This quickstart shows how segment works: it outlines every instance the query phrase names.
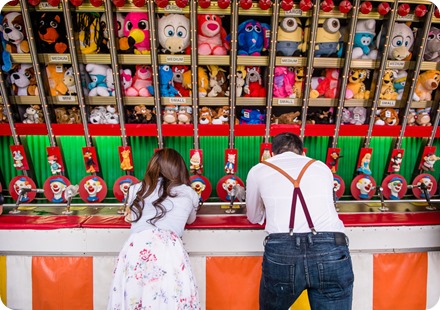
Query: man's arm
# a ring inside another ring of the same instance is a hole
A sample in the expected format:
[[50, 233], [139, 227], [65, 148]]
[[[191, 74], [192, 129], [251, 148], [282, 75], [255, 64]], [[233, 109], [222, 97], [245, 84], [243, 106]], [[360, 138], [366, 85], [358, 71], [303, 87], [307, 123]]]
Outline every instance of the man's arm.
[[260, 194], [258, 186], [256, 181], [257, 177], [252, 168], [247, 176], [246, 185], [246, 205], [247, 213], [246, 211], [247, 219], [253, 224], [257, 223], [259, 224], [263, 224], [265, 219], [265, 211], [263, 201]]

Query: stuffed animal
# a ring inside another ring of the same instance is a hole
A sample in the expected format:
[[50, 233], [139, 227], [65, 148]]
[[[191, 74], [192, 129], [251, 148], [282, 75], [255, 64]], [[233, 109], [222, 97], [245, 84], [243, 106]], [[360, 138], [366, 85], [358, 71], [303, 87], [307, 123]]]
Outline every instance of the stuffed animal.
[[293, 88], [294, 95], [293, 98], [301, 98], [302, 96], [302, 92], [304, 85], [304, 68], [302, 67], [295, 67], [294, 71], [295, 77], [295, 82]]
[[213, 111], [209, 108], [205, 106], [199, 109], [199, 123], [203, 125], [204, 124], [211, 124], [212, 122], [213, 115]]
[[246, 84], [244, 88], [244, 93], [245, 93], [244, 97], [266, 97], [266, 89], [262, 84], [261, 74], [261, 70], [260, 67], [256, 67], [255, 66], [251, 67], [246, 67]]
[[239, 121], [240, 124], [264, 124], [265, 122], [265, 114], [261, 113], [259, 109], [242, 109]]
[[39, 14], [36, 20], [37, 24], [35, 28], [37, 29], [38, 33], [39, 43], [38, 41], [39, 51], [43, 53], [69, 53], [68, 47], [66, 31], [63, 20], [62, 13], [58, 12], [45, 12]]
[[26, 33], [22, 14], [18, 12], [11, 12], [4, 15], [3, 20], [0, 26], [0, 31], [2, 31], [2, 35], [6, 43], [5, 48], [7, 52], [12, 53], [29, 53], [29, 46]]
[[360, 20], [357, 22], [354, 39], [353, 45], [352, 58], [355, 59], [376, 59], [378, 54], [378, 50], [374, 48], [373, 40], [376, 34], [375, 31], [376, 25], [376, 21], [373, 19], [367, 19], [365, 20]]
[[292, 124], [301, 125], [301, 119], [298, 117], [302, 114], [298, 111], [294, 112], [291, 112], [282, 114], [278, 117], [274, 117], [272, 120], [272, 123], [277, 124]]
[[[146, 65], [136, 65], [136, 71], [134, 77], [133, 77], [131, 86], [125, 89], [125, 94], [128, 96], [136, 96], [147, 97], [152, 96], [148, 89], [148, 87], [152, 87], [153, 83], [152, 76], [152, 70], [150, 66]], [[124, 77], [128, 78], [128, 71], [125, 71]], [[128, 70], [130, 69], [125, 69]]]
[[130, 89], [133, 83], [133, 79], [132, 74], [130, 69], [120, 69], [120, 78], [122, 86], [124, 90], [124, 94], [128, 97], [127, 90]]
[[375, 118], [375, 125], [380, 125], [397, 126], [399, 123], [399, 118], [398, 111], [397, 109], [389, 108], [384, 108], [382, 109], [377, 109], [376, 113], [377, 115]]
[[177, 124], [178, 119], [177, 116], [178, 107], [174, 105], [166, 105], [163, 112], [163, 119], [164, 123], [169, 124]]
[[64, 82], [65, 72], [65, 68], [61, 65], [54, 64], [50, 64], [46, 66], [46, 70], [48, 81], [51, 96], [57, 96], [64, 95], [68, 92], [68, 88]]
[[38, 105], [32, 105], [28, 107], [23, 115], [23, 123], [28, 124], [35, 124], [44, 123], [44, 117], [40, 106]]
[[388, 59], [395, 60], [410, 60], [412, 55], [410, 51], [414, 42], [414, 34], [411, 28], [407, 24], [403, 23], [398, 23], [396, 22], [394, 26], [393, 32], [389, 40], [390, 44], [389, 48]]
[[366, 69], [351, 69], [349, 75], [346, 94], [345, 99], [369, 99], [370, 91], [366, 89], [364, 82], [369, 77], [370, 71]]
[[[209, 84], [210, 83], [208, 75], [205, 69], [200, 66], [198, 66], [198, 93], [199, 97], [206, 97], [210, 89]], [[191, 70], [190, 70], [183, 72], [183, 76], [182, 83], [184, 88], [188, 90], [191, 90], [192, 86], [191, 79]]]
[[185, 16], [181, 14], [169, 14], [161, 17], [158, 21], [157, 31], [159, 44], [160, 44], [162, 48], [162, 52], [168, 52], [172, 54], [183, 53], [190, 54], [190, 20]]
[[379, 98], [381, 99], [392, 100], [396, 100], [398, 96], [398, 94], [395, 90], [393, 85], [394, 79], [397, 73], [396, 70], [387, 69], [384, 72], [381, 89]]
[[425, 108], [420, 108], [416, 109], [416, 117], [415, 121], [417, 125], [422, 126], [432, 126], [431, 122], [430, 121], [430, 114], [431, 108], [429, 107]]
[[90, 115], [89, 120], [91, 124], [118, 124], [119, 122], [119, 117], [116, 108], [113, 106], [109, 105], [105, 107], [103, 106], [97, 106], [92, 109]]
[[350, 114], [350, 119], [349, 123], [355, 125], [361, 125], [365, 124], [367, 111], [366, 108], [362, 107], [355, 107], [353, 108], [349, 108]]
[[225, 73], [226, 71], [218, 66], [216, 65], [208, 65], [209, 74], [210, 80], [209, 85], [211, 89], [212, 90], [208, 93], [208, 97], [224, 97], [229, 95], [228, 88], [227, 77]]
[[73, 67], [70, 67], [64, 72], [63, 83], [67, 88], [67, 94], [71, 96], [76, 96], [76, 89], [75, 82], [74, 78]]
[[[237, 43], [238, 55], [245, 55], [260, 56], [262, 52], [268, 49], [270, 40], [270, 28], [269, 24], [263, 23], [251, 19], [243, 22], [238, 26], [238, 38]], [[227, 39], [230, 43], [230, 35], [228, 35]]]
[[229, 106], [223, 106], [216, 109], [215, 117], [212, 120], [212, 124], [227, 124], [229, 121], [230, 110]]
[[397, 93], [398, 94], [397, 99], [397, 100], [401, 100], [403, 96], [403, 93], [405, 88], [407, 76], [408, 75], [406, 71], [404, 70], [399, 70], [396, 74], [393, 84], [393, 86]]
[[63, 107], [58, 107], [54, 109], [57, 124], [68, 124], [69, 120], [69, 117], [65, 108]]
[[9, 73], [9, 78], [12, 85], [12, 91], [13, 95], [20, 96], [37, 96], [38, 92], [36, 78], [34, 69], [32, 64], [13, 64], [10, 72]]
[[[5, 39], [3, 35], [0, 35], [1, 45], [1, 69], [6, 72], [10, 71], [12, 67], [11, 53], [7, 51], [7, 46], [8, 42]], [[3, 23], [3, 15], [0, 14], [0, 25], [4, 24]]]
[[151, 109], [149, 109], [144, 105], [141, 104], [134, 107], [134, 111], [131, 114], [134, 117], [130, 118], [130, 114], [129, 116], [130, 123], [144, 123], [148, 124], [156, 122], [156, 118], [155, 114], [153, 114]]
[[92, 82], [88, 84], [89, 92], [89, 96], [110, 96], [112, 95], [109, 90], [107, 83], [107, 79], [112, 75], [112, 69], [108, 65], [102, 64], [86, 64], [86, 71], [88, 72]]
[[173, 76], [173, 83], [174, 87], [178, 90], [180, 96], [183, 97], [189, 97], [190, 95], [190, 90], [183, 87], [183, 73], [189, 70], [189, 66], [181, 65], [175, 65], [177, 66], [172, 66]]
[[[173, 73], [170, 66], [168, 65], [160, 65], [159, 68], [159, 78], [160, 96], [165, 97], [174, 97], [180, 93], [174, 88], [172, 81], [173, 79]], [[148, 91], [154, 96], [154, 89], [152, 85], [148, 86], [147, 87]]]
[[112, 69], [108, 69], [106, 73], [106, 82], [108, 93], [109, 91], [109, 96], [115, 96], [115, 92], [114, 77]]
[[81, 12], [77, 13], [76, 20], [74, 20], [75, 38], [79, 43], [79, 49], [80, 53], [85, 54], [110, 53], [107, 44], [107, 40], [104, 35], [104, 28], [106, 24], [101, 23], [101, 17], [99, 13], [93, 12]]
[[304, 41], [304, 32], [301, 26], [301, 19], [294, 17], [285, 17], [280, 20], [277, 32], [276, 55], [281, 56], [293, 56], [297, 57], [302, 55], [302, 53], [305, 53], [307, 44]]
[[413, 100], [418, 101], [428, 101], [432, 100], [432, 92], [439, 87], [440, 79], [440, 71], [434, 70], [429, 70], [419, 74], [416, 84], [415, 93], [414, 91]]
[[416, 125], [416, 113], [415, 109], [411, 108], [410, 108], [408, 112], [407, 119], [407, 126], [412, 126]]
[[331, 108], [328, 110], [324, 110], [319, 108], [317, 109], [312, 108], [308, 110], [307, 119], [307, 123], [310, 124], [328, 124], [333, 123], [333, 109]]
[[275, 67], [274, 73], [273, 88], [273, 96], [276, 98], [293, 98], [294, 96], [293, 90], [293, 86], [295, 79], [294, 72], [287, 67], [283, 66]]
[[236, 97], [240, 97], [242, 96], [245, 85], [245, 80], [247, 71], [246, 70], [245, 66], [241, 65], [239, 65], [237, 66], [236, 77]]
[[424, 59], [425, 61], [436, 62], [440, 62], [440, 29], [432, 25], [428, 34], [426, 46], [424, 54]]
[[314, 53], [315, 57], [331, 57], [338, 56], [338, 52], [340, 49], [340, 39], [342, 36], [340, 30], [340, 23], [338, 19], [334, 18], [329, 18], [324, 20], [322, 24], [318, 26], [316, 36], [315, 50]]
[[190, 124], [192, 121], [192, 108], [189, 106], [180, 106], [178, 110], [177, 119], [178, 120], [178, 124]]
[[229, 43], [226, 39], [227, 34], [225, 30], [222, 25], [221, 17], [219, 15], [211, 14], [199, 14], [197, 18], [198, 22], [198, 42], [197, 40], [198, 48], [198, 55], [226, 55], [230, 47]]
[[7, 123], [8, 123], [8, 120], [4, 112], [4, 105], [2, 104], [0, 104], [0, 124]]
[[134, 48], [135, 46], [134, 54], [150, 54], [150, 36], [148, 20], [149, 20], [147, 12], [131, 12], [126, 15], [124, 20], [123, 35], [128, 38], [129, 36], [135, 40]]
[[118, 53], [123, 54], [134, 54], [135, 52], [135, 46], [134, 46], [136, 42], [135, 38], [134, 38], [130, 36], [124, 36], [125, 15], [119, 12], [116, 13], [115, 26], [115, 30], [117, 34], [117, 38], [116, 40], [118, 51]]
[[75, 106], [67, 110], [69, 118], [69, 124], [81, 124], [82, 122], [82, 121], [79, 109]]
[[335, 98], [338, 96], [339, 88], [339, 69], [334, 68], [330, 69], [325, 69], [325, 77], [313, 77], [312, 79], [311, 86], [312, 90], [310, 92], [310, 98], [316, 98], [324, 96], [326, 98]]

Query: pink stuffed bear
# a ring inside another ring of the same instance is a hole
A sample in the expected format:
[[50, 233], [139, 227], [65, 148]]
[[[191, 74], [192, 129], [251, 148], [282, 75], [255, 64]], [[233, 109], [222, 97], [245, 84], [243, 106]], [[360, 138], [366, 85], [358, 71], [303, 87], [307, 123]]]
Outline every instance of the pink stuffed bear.
[[199, 14], [198, 17], [198, 55], [226, 55], [228, 50], [230, 49], [229, 42], [225, 40], [227, 34], [225, 30], [222, 26], [222, 22], [220, 16], [212, 14]]
[[151, 67], [146, 65], [136, 65], [136, 72], [132, 82], [132, 86], [127, 88], [125, 91], [126, 96], [136, 96], [147, 97], [151, 95], [147, 88], [148, 86], [152, 86], [153, 82], [152, 81], [152, 74]]
[[137, 54], [150, 54], [150, 34], [148, 26], [148, 13], [144, 12], [129, 12], [124, 19], [123, 34], [126, 37], [130, 37], [134, 39], [136, 43], [134, 45], [135, 48], [134, 53]]
[[277, 98], [288, 98], [286, 97], [293, 98], [293, 87], [295, 79], [295, 75], [293, 71], [288, 68], [284, 66], [275, 67], [274, 76], [274, 81], [273, 96]]
[[311, 85], [312, 89], [310, 93], [310, 98], [317, 98], [323, 96], [326, 98], [337, 98], [339, 91], [339, 69], [326, 69], [325, 77], [316, 77], [312, 78], [312, 82]]

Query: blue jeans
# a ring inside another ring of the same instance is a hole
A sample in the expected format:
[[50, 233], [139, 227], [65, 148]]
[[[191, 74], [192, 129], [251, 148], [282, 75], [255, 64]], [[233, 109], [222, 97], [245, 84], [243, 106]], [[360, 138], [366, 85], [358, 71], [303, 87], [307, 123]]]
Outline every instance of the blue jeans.
[[265, 240], [265, 249], [262, 266], [262, 275], [260, 285], [260, 310], [286, 310], [291, 306], [303, 291], [307, 288], [310, 305], [312, 310], [347, 310], [352, 309], [352, 296], [354, 277], [351, 259], [348, 247], [348, 239], [343, 233], [323, 232], [316, 235], [309, 233], [297, 233], [291, 236], [287, 233], [273, 234], [268, 235]]

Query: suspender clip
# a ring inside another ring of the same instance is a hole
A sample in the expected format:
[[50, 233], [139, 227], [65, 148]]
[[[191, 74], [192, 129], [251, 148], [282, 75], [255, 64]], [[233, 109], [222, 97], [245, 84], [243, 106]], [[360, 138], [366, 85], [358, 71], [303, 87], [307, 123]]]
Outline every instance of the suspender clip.
[[314, 227], [311, 227], [311, 230], [313, 235], [317, 235], [317, 232]]
[[289, 233], [290, 236], [293, 236], [294, 232], [293, 234], [293, 229], [292, 228], [288, 229], [290, 230]]

